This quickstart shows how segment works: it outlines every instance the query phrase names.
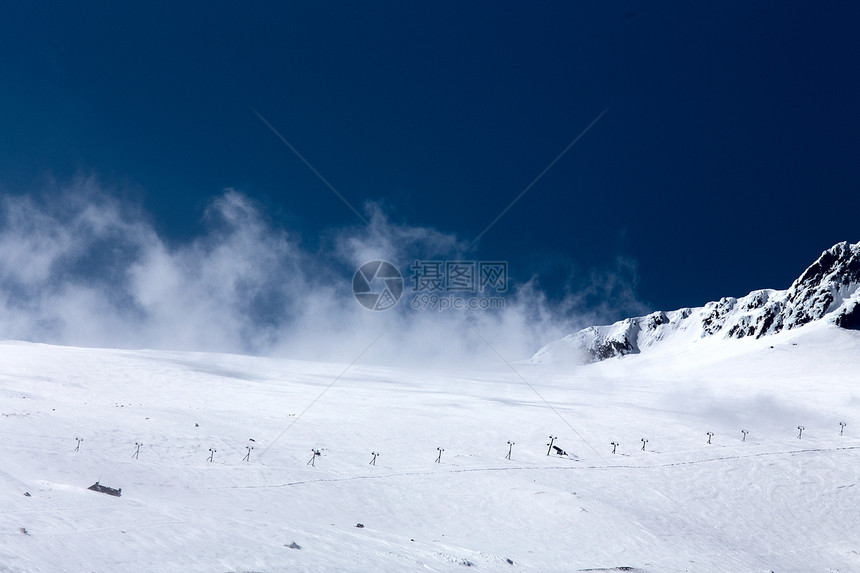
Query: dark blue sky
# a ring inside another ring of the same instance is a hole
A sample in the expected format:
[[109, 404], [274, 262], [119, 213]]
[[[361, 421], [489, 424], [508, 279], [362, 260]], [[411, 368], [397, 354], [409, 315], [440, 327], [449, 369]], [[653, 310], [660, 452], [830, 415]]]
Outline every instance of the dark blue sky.
[[592, 269], [612, 269], [618, 256], [638, 262], [638, 295], [650, 308], [672, 309], [765, 287], [784, 288], [824, 249], [838, 241], [860, 241], [860, 9], [855, 3], [645, 3], [630, 1], [545, 3], [270, 3], [241, 7], [202, 2], [192, 8], [166, 4], [42, 7], [33, 2], [5, 6], [0, 17], [0, 191], [17, 195], [40, 188], [48, 175], [61, 180], [88, 173], [142, 202], [159, 232], [176, 242], [198, 233], [205, 204], [227, 187], [238, 188], [264, 205], [274, 222], [298, 230], [312, 250], [321, 231], [362, 224], [251, 112], [251, 105], [267, 118], [354, 206], [380, 200], [393, 220], [474, 237], [606, 107], [608, 113], [481, 240], [475, 259], [510, 261], [511, 275], [523, 281], [538, 272], [542, 286], [554, 296], [583, 284]]

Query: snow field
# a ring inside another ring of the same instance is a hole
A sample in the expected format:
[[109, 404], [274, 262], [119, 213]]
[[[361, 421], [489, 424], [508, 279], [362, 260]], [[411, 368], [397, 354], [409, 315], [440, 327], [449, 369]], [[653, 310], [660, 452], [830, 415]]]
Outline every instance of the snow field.
[[[344, 366], [229, 355], [66, 348], [16, 343], [0, 344], [0, 571], [399, 571], [502, 570], [567, 571], [620, 567], [644, 571], [860, 571], [860, 545], [857, 541], [860, 444], [856, 434], [860, 338], [854, 333], [816, 325], [765, 340], [713, 341], [561, 371], [527, 364], [515, 365], [528, 384], [511, 372], [426, 372], [356, 365], [299, 418]], [[120, 499], [86, 490], [94, 481], [124, 490]], [[570, 457], [545, 456], [550, 434]], [[322, 449], [315, 467], [306, 466], [312, 447]], [[512, 461], [505, 460], [508, 439], [514, 442]], [[372, 451], [382, 452], [375, 467], [368, 464]], [[136, 442], [142, 442], [139, 459], [132, 459]], [[840, 438], [838, 421], [849, 423]], [[432, 463], [442, 446], [442, 464]], [[253, 445], [250, 463], [241, 459]], [[796, 425], [807, 427], [798, 441]], [[613, 456], [610, 441], [621, 442]], [[741, 428], [751, 431], [741, 443]], [[75, 453], [76, 437], [85, 438]]]

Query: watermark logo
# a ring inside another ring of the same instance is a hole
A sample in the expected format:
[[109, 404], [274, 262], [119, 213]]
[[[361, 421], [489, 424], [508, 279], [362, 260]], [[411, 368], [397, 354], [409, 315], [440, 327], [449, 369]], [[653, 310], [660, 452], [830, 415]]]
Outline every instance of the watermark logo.
[[353, 278], [353, 292], [356, 299], [362, 306], [374, 311], [382, 311], [393, 307], [401, 297], [404, 289], [404, 280], [398, 269], [389, 262], [376, 260], [368, 262], [359, 267]]
[[[415, 260], [410, 268], [412, 275], [410, 279], [414, 295], [410, 303], [412, 309], [449, 310], [484, 310], [505, 308], [505, 299], [501, 295], [508, 291], [508, 265], [505, 261], [425, 260]], [[386, 261], [371, 261], [361, 266], [356, 272], [353, 279], [353, 291], [357, 301], [370, 310], [386, 310], [394, 306], [403, 295], [404, 279], [396, 267]]]

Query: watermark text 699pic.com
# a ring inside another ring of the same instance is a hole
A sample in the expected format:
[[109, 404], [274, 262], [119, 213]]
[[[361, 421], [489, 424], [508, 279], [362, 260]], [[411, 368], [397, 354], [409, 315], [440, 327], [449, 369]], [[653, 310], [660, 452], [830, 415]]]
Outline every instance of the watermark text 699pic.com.
[[[411, 298], [410, 305], [414, 310], [488, 310], [505, 308], [505, 299], [502, 295], [508, 291], [508, 263], [503, 261], [432, 260], [415, 260], [410, 267]], [[404, 294], [405, 282], [402, 275], [396, 267], [389, 262], [376, 260], [363, 264], [356, 272], [353, 278], [353, 292], [357, 301], [363, 306], [374, 311], [386, 310], [394, 306]]]

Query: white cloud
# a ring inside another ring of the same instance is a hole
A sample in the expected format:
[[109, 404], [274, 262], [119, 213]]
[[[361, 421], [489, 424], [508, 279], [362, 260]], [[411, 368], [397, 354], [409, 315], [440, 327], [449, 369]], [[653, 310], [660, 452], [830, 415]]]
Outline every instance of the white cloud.
[[[502, 363], [477, 333], [509, 361], [524, 359], [545, 343], [606, 314], [608, 303], [638, 310], [635, 294], [635, 264], [620, 259], [615, 269], [592, 273], [590, 284], [559, 302], [551, 303], [532, 280], [514, 287], [505, 297], [504, 311], [416, 311], [409, 306], [409, 265], [417, 259], [464, 257], [468, 243], [450, 233], [392, 222], [377, 203], [364, 208], [373, 229], [362, 227], [329, 230], [319, 252], [308, 252], [291, 233], [268, 222], [258, 206], [241, 192], [229, 188], [211, 202], [202, 218], [206, 231], [180, 244], [169, 244], [158, 234], [140, 209], [107, 193], [94, 178], [83, 178], [39, 196], [0, 196], [0, 337], [64, 344], [118, 347], [142, 347], [272, 354], [309, 359], [352, 361], [384, 328], [386, 333], [368, 353], [364, 360], [385, 363], [418, 363], [446, 367], [481, 362]], [[402, 303], [387, 312], [371, 312], [357, 304], [351, 293], [352, 274], [360, 264], [377, 258], [397, 264], [408, 284]]]

